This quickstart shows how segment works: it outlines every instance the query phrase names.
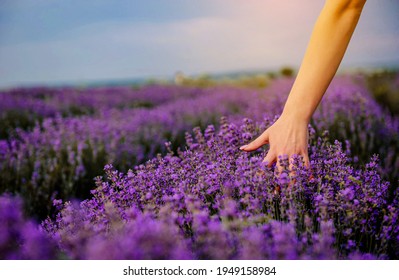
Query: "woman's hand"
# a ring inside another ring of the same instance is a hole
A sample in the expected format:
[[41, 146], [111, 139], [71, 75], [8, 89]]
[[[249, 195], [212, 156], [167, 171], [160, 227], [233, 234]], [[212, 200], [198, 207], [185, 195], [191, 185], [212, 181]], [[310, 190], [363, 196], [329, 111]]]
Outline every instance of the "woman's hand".
[[289, 160], [294, 155], [302, 155], [305, 166], [309, 167], [308, 146], [308, 122], [301, 119], [282, 115], [274, 124], [267, 129], [257, 138], [247, 145], [240, 147], [241, 150], [249, 152], [257, 149], [266, 144], [269, 144], [270, 148], [264, 160], [270, 168], [273, 163], [277, 163], [278, 170], [281, 170], [278, 160], [278, 156], [288, 156]]
[[263, 132], [260, 136], [250, 143], [239, 149], [246, 151], [253, 151], [266, 144], [270, 144], [270, 148], [264, 160], [270, 166], [276, 161], [278, 169], [281, 170], [277, 157], [287, 155], [290, 159], [294, 155], [298, 155], [303, 156], [304, 164], [309, 167], [308, 146], [308, 124], [310, 119], [322, 98], [338, 68], [354, 31], [366, 0], [327, 0], [313, 30], [305, 55], [281, 116], [273, 125]]

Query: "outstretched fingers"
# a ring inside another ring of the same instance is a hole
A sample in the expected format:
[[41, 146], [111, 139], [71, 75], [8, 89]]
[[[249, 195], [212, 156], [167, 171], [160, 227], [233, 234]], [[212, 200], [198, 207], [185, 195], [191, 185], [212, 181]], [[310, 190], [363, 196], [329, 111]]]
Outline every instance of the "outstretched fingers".
[[308, 153], [306, 153], [301, 156], [303, 156], [304, 166], [307, 168], [311, 167], [310, 166], [310, 162], [309, 158]]
[[276, 162], [277, 158], [275, 154], [270, 150], [269, 151], [262, 162], [266, 164], [269, 168], [270, 167]]
[[269, 143], [269, 139], [267, 131], [264, 131], [260, 136], [250, 143], [246, 145], [240, 147], [240, 151], [241, 150], [249, 152], [257, 150], [259, 148], [264, 145]]

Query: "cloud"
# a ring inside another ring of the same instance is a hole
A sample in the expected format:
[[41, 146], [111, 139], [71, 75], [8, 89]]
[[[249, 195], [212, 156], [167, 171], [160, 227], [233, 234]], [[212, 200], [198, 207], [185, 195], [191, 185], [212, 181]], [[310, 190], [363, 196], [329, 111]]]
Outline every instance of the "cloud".
[[289, 26], [289, 18], [279, 22], [266, 16], [261, 17], [239, 16], [231, 14], [223, 17], [203, 17], [165, 23], [131, 22], [105, 22], [83, 26], [64, 34], [63, 40], [25, 43], [0, 48], [0, 60], [5, 67], [1, 70], [3, 79], [11, 82], [43, 80], [53, 81], [60, 80], [110, 78], [146, 75], [170, 75], [179, 69], [189, 73], [195, 73], [207, 71], [224, 71], [233, 69], [264, 68], [275, 66], [279, 64], [297, 61], [297, 51], [303, 52], [305, 40], [297, 41], [298, 48], [292, 48], [292, 38], [301, 39], [306, 32], [310, 32], [308, 27], [293, 33], [291, 29], [282, 29], [281, 25]]
[[[33, 42], [0, 47], [1, 77], [0, 83], [11, 84], [21, 82], [86, 80], [124, 78], [143, 76], [170, 76], [179, 70], [189, 74], [247, 69], [267, 69], [287, 65], [299, 66], [314, 24], [322, 6], [322, 1], [309, 0], [284, 2], [259, 0], [235, 1], [233, 6], [228, 0], [219, 0], [214, 2], [214, 11], [204, 16], [166, 22], [106, 21], [81, 26], [64, 33], [62, 39], [50, 41]], [[360, 35], [352, 41], [347, 57], [347, 63], [359, 60], [383, 49], [385, 53], [393, 53], [392, 49], [398, 49], [398, 45], [392, 32], [376, 40], [375, 33], [366, 33], [360, 31]]]

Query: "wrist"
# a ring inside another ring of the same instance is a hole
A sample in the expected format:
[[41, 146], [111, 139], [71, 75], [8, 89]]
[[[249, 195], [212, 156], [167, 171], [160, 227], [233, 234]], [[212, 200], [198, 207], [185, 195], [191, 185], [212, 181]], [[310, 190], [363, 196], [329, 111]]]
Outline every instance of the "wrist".
[[300, 110], [303, 108], [289, 108], [285, 107], [282, 113], [280, 118], [294, 122], [305, 123], [306, 125], [309, 124], [312, 114], [309, 113], [304, 110]]

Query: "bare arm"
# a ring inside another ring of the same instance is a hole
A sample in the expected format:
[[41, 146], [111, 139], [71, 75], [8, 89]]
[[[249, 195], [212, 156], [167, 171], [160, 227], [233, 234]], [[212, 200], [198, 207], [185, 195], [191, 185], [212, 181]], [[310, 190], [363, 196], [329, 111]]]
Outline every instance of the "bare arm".
[[281, 117], [270, 127], [257, 138], [249, 144], [240, 148], [245, 151], [253, 151], [265, 144], [270, 144], [270, 149], [264, 160], [270, 164], [275, 163], [279, 155], [284, 155], [291, 156], [295, 154], [302, 155], [307, 166], [309, 163], [307, 147], [308, 137], [307, 126], [312, 116], [336, 72], [341, 62], [357, 23], [366, 0], [326, 0], [324, 7], [319, 16], [315, 25], [304, 57], [295, 81], [285, 105]]

